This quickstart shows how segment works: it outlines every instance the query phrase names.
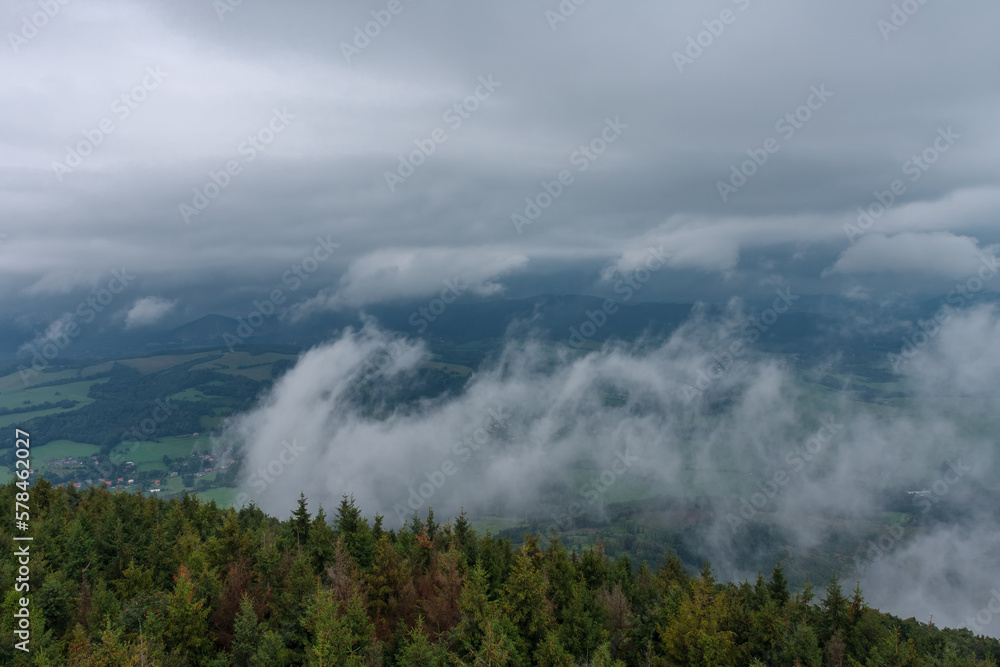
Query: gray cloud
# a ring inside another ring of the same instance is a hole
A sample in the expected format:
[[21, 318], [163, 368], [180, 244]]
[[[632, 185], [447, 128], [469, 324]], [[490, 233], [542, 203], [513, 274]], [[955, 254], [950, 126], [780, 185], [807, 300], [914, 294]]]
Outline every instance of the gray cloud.
[[125, 325], [127, 329], [147, 326], [156, 323], [169, 313], [176, 306], [175, 302], [156, 297], [145, 297], [136, 301], [128, 311], [125, 317]]
[[[558, 6], [523, 2], [459, 7], [433, 0], [409, 4], [349, 64], [341, 52], [378, 7], [305, 2], [292, 8], [241, 4], [220, 18], [209, 2], [127, 4], [111, 1], [68, 4], [25, 44], [0, 55], [1, 105], [0, 213], [6, 224], [3, 298], [13, 303], [53, 291], [82, 290], [111, 263], [143, 265], [150, 289], [192, 290], [208, 281], [233, 285], [279, 269], [301, 240], [332, 233], [346, 251], [325, 281], [349, 300], [360, 289], [351, 273], [389, 247], [416, 254], [447, 247], [470, 256], [490, 246], [524, 257], [560, 257], [583, 269], [595, 256], [612, 263], [627, 239], [661, 238], [669, 243], [678, 284], [685, 270], [719, 272], [719, 279], [699, 282], [701, 295], [720, 300], [736, 291], [755, 290], [761, 273], [738, 261], [749, 252], [807, 242], [836, 255], [847, 247], [842, 228], [934, 140], [939, 127], [951, 126], [963, 137], [914, 183], [874, 231], [890, 235], [908, 231], [976, 237], [986, 247], [998, 241], [992, 222], [997, 186], [996, 97], [989, 84], [997, 47], [987, 26], [998, 9], [991, 3], [925, 7], [886, 41], [877, 25], [892, 9], [856, 0], [831, 7], [803, 7], [791, 2], [669, 5], [645, 2], [624, 6], [587, 3], [553, 31], [545, 12]], [[509, 218], [600, 132], [605, 118], [620, 116], [630, 127], [524, 235], [513, 233]], [[384, 172], [443, 123], [443, 112], [475, 91], [479, 77], [491, 75], [504, 84], [393, 194], [385, 187]], [[782, 137], [777, 125], [822, 84], [835, 94], [727, 203], [719, 199], [715, 184], [769, 137]], [[188, 227], [176, 210], [240, 153], [241, 144], [264, 127], [275, 108], [286, 108], [295, 118]], [[681, 74], [672, 57], [727, 7], [739, 15]], [[52, 167], [87, 141], [106, 118], [115, 127], [61, 183]], [[6, 4], [3, 22], [15, 34], [38, 5], [26, 1]], [[833, 276], [816, 282], [814, 290], [837, 292], [841, 287]], [[875, 275], [870, 286], [889, 290], [897, 284]], [[372, 285], [364, 299], [394, 296]], [[794, 272], [794, 259], [785, 256], [775, 268]], [[165, 74], [153, 88], [149, 68]], [[421, 280], [429, 297], [437, 287]]]
[[[852, 400], [848, 392], [819, 394], [803, 385], [788, 365], [736, 346], [747, 318], [735, 302], [721, 323], [697, 314], [667, 340], [652, 346], [610, 346], [580, 358], [539, 343], [511, 341], [496, 363], [476, 371], [462, 393], [419, 402], [377, 418], [366, 412], [355, 400], [358, 381], [369, 382], [368, 397], [413, 383], [417, 366], [430, 357], [423, 346], [382, 332], [372, 324], [308, 352], [256, 409], [231, 421], [219, 446], [237, 442], [247, 447], [245, 497], [280, 515], [292, 509], [299, 491], [329, 507], [343, 493], [353, 493], [364, 507], [398, 522], [430, 506], [449, 516], [460, 508], [493, 515], [532, 515], [553, 529], [574, 499], [598, 517], [617, 489], [658, 489], [670, 496], [709, 498], [713, 508], [694, 529], [700, 550], [711, 557], [720, 575], [740, 580], [773, 563], [746, 561], [747, 526], [779, 531], [792, 555], [829, 547], [827, 541], [852, 517], [855, 526], [884, 526], [887, 493], [911, 503], [889, 505], [915, 522], [898, 532], [853, 534], [837, 544], [855, 546], [836, 563], [844, 581], [861, 580], [870, 603], [906, 617], [933, 609], [938, 624], [967, 625], [966, 615], [979, 609], [984, 582], [1000, 580], [990, 541], [998, 529], [990, 480], [996, 467], [995, 443], [984, 430], [1000, 407], [995, 362], [1000, 314], [990, 305], [952, 314], [927, 344], [915, 351], [902, 379], [914, 396], [911, 410], [900, 411]], [[273, 464], [286, 441], [294, 439], [303, 453], [286, 465]], [[944, 572], [968, 572], [941, 587]], [[949, 512], [947, 521], [925, 510], [922, 504]], [[900, 587], [887, 568], [896, 568], [909, 584]], [[580, 468], [596, 471], [581, 479]]]

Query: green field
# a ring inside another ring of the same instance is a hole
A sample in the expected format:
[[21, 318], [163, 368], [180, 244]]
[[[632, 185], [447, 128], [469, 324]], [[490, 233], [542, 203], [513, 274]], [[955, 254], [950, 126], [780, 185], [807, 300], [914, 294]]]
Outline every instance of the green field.
[[75, 369], [68, 369], [64, 370], [49, 372], [43, 371], [36, 374], [29, 374], [25, 380], [22, 380], [21, 375], [16, 372], [0, 378], [0, 394], [9, 392], [18, 391], [37, 385], [56, 381], [82, 377], [79, 370]]
[[70, 400], [78, 402], [71, 408], [49, 408], [4, 415], [0, 415], [0, 427], [7, 427], [21, 424], [33, 418], [62, 413], [79, 409], [95, 401], [87, 395], [93, 384], [106, 382], [107, 378], [91, 380], [82, 379], [78, 382], [72, 382], [50, 386], [36, 386], [44, 383], [86, 377], [95, 373], [85, 373], [86, 369], [69, 369], [51, 373], [40, 373], [29, 378], [26, 385], [17, 373], [0, 378], [0, 409], [26, 409], [46, 403], [57, 403], [63, 400]]
[[196, 388], [190, 387], [168, 397], [168, 400], [199, 401], [206, 399], [208, 396]]
[[85, 404], [94, 401], [88, 397], [88, 392], [92, 384], [106, 382], [108, 378], [102, 378], [97, 380], [83, 380], [79, 382], [42, 387], [31, 387], [15, 389], [8, 389], [0, 392], [0, 408], [14, 409], [47, 402], [57, 402], [65, 399], [79, 401]]
[[[493, 516], [482, 516], [470, 522], [470, 526], [478, 532], [482, 533], [489, 532], [497, 535], [500, 531], [525, 526], [524, 520], [517, 518]], [[420, 511], [417, 515], [420, 516]]]
[[217, 356], [218, 353], [196, 353], [198, 354], [176, 355], [163, 355], [141, 358], [128, 359], [117, 362], [132, 367], [145, 374], [156, 373], [154, 372], [165, 370], [177, 365], [202, 358], [211, 358]]
[[231, 507], [237, 494], [237, 489], [230, 487], [220, 487], [203, 492], [199, 492], [195, 494], [201, 500], [205, 502], [214, 501], [221, 507]]
[[126, 460], [134, 462], [139, 469], [155, 469], [147, 466], [143, 468], [143, 464], [156, 463], [162, 468], [162, 459], [165, 454], [172, 459], [186, 457], [196, 451], [211, 451], [211, 437], [201, 435], [197, 437], [181, 438], [168, 437], [153, 441], [145, 441], [122, 443], [112, 449], [113, 456], [119, 456]]
[[101, 449], [97, 446], [84, 443], [80, 443], [64, 440], [52, 442], [44, 445], [31, 448], [31, 459], [32, 465], [36, 472], [46, 472], [52, 467], [52, 463], [47, 460], [54, 457], [57, 461], [67, 457], [72, 457], [78, 460], [98, 454]]
[[[0, 427], [16, 426], [23, 423], [29, 419], [49, 415], [70, 411], [64, 408], [52, 408], [44, 410], [34, 411], [27, 413], [22, 413], [0, 416]], [[79, 405], [70, 410], [84, 406]]]
[[440, 370], [457, 377], [467, 377], [471, 374], [473, 369], [467, 366], [446, 363], [436, 362], [426, 362], [420, 367], [436, 370]]
[[274, 363], [283, 360], [296, 360], [296, 355], [276, 353], [265, 353], [253, 355], [245, 351], [224, 354], [219, 358], [193, 366], [190, 370], [210, 370], [232, 375], [240, 375], [256, 381], [263, 381], [271, 378], [271, 368]]

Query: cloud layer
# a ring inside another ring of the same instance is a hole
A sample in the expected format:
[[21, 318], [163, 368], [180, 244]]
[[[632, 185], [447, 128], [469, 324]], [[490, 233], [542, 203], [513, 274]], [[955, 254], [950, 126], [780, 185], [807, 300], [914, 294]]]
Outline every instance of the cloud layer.
[[[666, 341], [610, 347], [582, 357], [529, 340], [511, 341], [500, 359], [471, 376], [464, 391], [386, 409], [370, 407], [418, 381], [417, 368], [429, 357], [422, 345], [387, 335], [371, 324], [308, 352], [256, 409], [232, 422], [222, 440], [247, 445], [245, 497], [278, 515], [289, 512], [302, 489], [310, 499], [332, 507], [343, 494], [354, 494], [360, 505], [396, 524], [431, 506], [443, 516], [465, 508], [475, 515], [528, 516], [551, 530], [577, 501], [591, 518], [601, 521], [606, 504], [631, 494], [705, 499], [710, 509], [690, 531], [722, 576], [742, 579], [774, 564], [747, 543], [754, 531], [771, 530], [787, 541], [788, 557], [815, 549], [831, 550], [829, 538], [840, 533], [853, 550], [837, 565], [845, 582], [861, 579], [871, 603], [904, 616], [933, 612], [938, 624], [960, 625], [981, 606], [978, 596], [1000, 571], [990, 558], [996, 533], [995, 439], [988, 435], [1000, 402], [996, 373], [979, 360], [996, 358], [1000, 313], [989, 306], [952, 314], [925, 346], [911, 355], [905, 380], [914, 397], [901, 409], [856, 401], [850, 388], [835, 393], [800, 382], [800, 372], [737, 345], [745, 318], [736, 303], [721, 322], [698, 314]], [[885, 520], [887, 511], [907, 513], [910, 522], [893, 529]], [[964, 573], [942, 590], [939, 577], [951, 571]], [[902, 568], [905, 588], [883, 573]], [[869, 532], [845, 533], [845, 518]]]
[[[1, 297], [10, 312], [45, 309], [49, 295], [74, 291], [78, 299], [113, 267], [140, 270], [149, 291], [182, 302], [193, 313], [234, 310], [245, 290], [264, 290], [322, 234], [343, 248], [298, 298], [332, 306], [408, 296], [433, 298], [452, 261], [469, 272], [474, 290], [490, 293], [516, 270], [540, 293], [554, 272], [596, 290], [600, 270], [634, 248], [664, 244], [674, 257], [649, 290], [650, 297], [683, 301], [751, 293], [774, 271], [828, 294], [853, 289], [859, 270], [871, 290], [940, 290], [968, 256], [997, 244], [997, 99], [991, 84], [998, 47], [990, 28], [1000, 8], [984, 0], [959, 5], [927, 4], [898, 31], [879, 28], [892, 9], [854, 0], [827, 7], [739, 0], [710, 6], [642, 1], [623, 6], [585, 3], [563, 21], [551, 21], [559, 3], [510, 2], [459, 7], [436, 0], [411, 4], [373, 37], [363, 36], [374, 8], [309, 1], [291, 8], [243, 3], [222, 13], [203, 1], [69, 3], [36, 32], [24, 27], [39, 6], [20, 0], [5, 4], [2, 17], [10, 35], [0, 57], [0, 143]], [[892, 241], [850, 243], [843, 227], [894, 191], [892, 202], [870, 230]], [[715, 37], [705, 30], [725, 8], [738, 18]], [[413, 171], [392, 191], [384, 174], [399, 171], [402, 159]], [[535, 219], [518, 234], [510, 216], [528, 212]], [[908, 259], [937, 244], [947, 251], [921, 262]], [[608, 118], [628, 127], [609, 143]], [[718, 183], [741, 183], [723, 202]], [[882, 249], [890, 259], [871, 272]], [[198, 209], [187, 222], [182, 207]]]

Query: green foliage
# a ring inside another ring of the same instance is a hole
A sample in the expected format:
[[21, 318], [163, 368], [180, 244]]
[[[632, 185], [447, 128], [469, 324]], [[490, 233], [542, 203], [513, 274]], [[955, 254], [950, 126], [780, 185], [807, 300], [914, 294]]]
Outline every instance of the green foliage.
[[[482, 665], [602, 666], [643, 665], [711, 666], [794, 665], [996, 667], [1000, 641], [887, 616], [867, 606], [859, 587], [846, 598], [835, 576], [817, 605], [810, 587], [790, 592], [780, 564], [766, 577], [738, 585], [716, 582], [708, 563], [695, 578], [673, 553], [655, 571], [643, 564], [635, 572], [627, 556], [608, 561], [600, 544], [579, 554], [570, 554], [556, 536], [546, 551], [529, 535], [520, 549], [512, 550], [509, 539], [475, 535], [464, 516], [440, 525], [431, 513], [405, 528], [385, 532], [378, 517], [373, 528], [351, 498], [344, 498], [330, 526], [321, 508], [311, 517], [304, 496], [289, 518], [280, 522], [250, 505], [236, 512], [188, 496], [166, 500], [91, 489], [58, 488], [39, 482], [33, 519], [33, 654], [27, 661], [7, 644], [0, 646], [0, 664], [284, 667], [294, 665], [378, 665], [382, 667]], [[10, 635], [18, 595], [13, 589], [14, 565], [0, 560], [0, 585], [4, 586], [0, 630]], [[0, 503], [11, 506], [14, 486], [0, 487]]]
[[771, 579], [768, 586], [770, 597], [777, 602], [779, 606], [783, 606], [789, 602], [790, 596], [788, 589], [788, 585], [781, 562], [779, 561], [772, 572]]
[[164, 643], [170, 647], [172, 654], [191, 662], [197, 662], [208, 653], [209, 643], [207, 619], [209, 611], [205, 606], [205, 601], [196, 596], [196, 590], [186, 566], [182, 565], [175, 579], [175, 587], [168, 601], [167, 614], [163, 632]]
[[304, 623], [310, 635], [306, 651], [306, 665], [313, 667], [336, 667], [362, 665], [361, 650], [366, 638], [358, 634], [357, 618], [339, 612], [339, 605], [330, 590], [319, 590]]
[[409, 631], [403, 646], [396, 659], [396, 666], [401, 667], [444, 667], [451, 664], [448, 651], [442, 646], [432, 642], [422, 627], [422, 619], [418, 619], [418, 623]]
[[257, 616], [253, 608], [253, 604], [249, 597], [244, 595], [241, 600], [239, 613], [234, 624], [234, 639], [231, 646], [233, 663], [235, 667], [248, 667], [260, 644], [259, 624]]

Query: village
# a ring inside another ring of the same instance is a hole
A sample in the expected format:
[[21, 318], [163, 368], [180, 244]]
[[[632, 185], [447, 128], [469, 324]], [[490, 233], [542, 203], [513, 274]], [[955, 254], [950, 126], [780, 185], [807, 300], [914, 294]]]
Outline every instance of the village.
[[236, 462], [230, 450], [218, 455], [196, 450], [186, 457], [173, 459], [164, 456], [163, 461], [148, 461], [137, 463], [133, 461], [114, 462], [115, 456], [107, 457], [96, 455], [85, 457], [65, 456], [60, 458], [52, 457], [44, 460], [45, 473], [60, 487], [71, 486], [77, 489], [86, 489], [94, 486], [153, 495], [158, 494], [173, 495], [185, 489], [203, 491], [223, 485], [232, 477], [232, 469]]

